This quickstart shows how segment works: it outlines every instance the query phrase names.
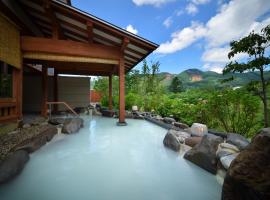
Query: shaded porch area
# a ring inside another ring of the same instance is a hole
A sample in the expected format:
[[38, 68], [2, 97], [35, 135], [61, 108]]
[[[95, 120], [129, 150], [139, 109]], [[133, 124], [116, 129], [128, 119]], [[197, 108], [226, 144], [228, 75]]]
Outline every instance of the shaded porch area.
[[[16, 31], [19, 43], [16, 47], [18, 51], [20, 62], [15, 63], [17, 67], [13, 74], [14, 87], [13, 98], [7, 101], [5, 99], [5, 105], [1, 103], [1, 110], [0, 121], [7, 120], [21, 119], [23, 111], [23, 79], [29, 72], [37, 74], [41, 85], [39, 95], [35, 97], [39, 99], [40, 112], [45, 118], [48, 114], [48, 102], [58, 102], [58, 83], [57, 78], [59, 74], [65, 74], [95, 76], [105, 76], [109, 77], [109, 109], [113, 109], [112, 100], [112, 76], [119, 76], [119, 124], [125, 124], [125, 74], [145, 58], [158, 47], [158, 45], [118, 27], [97, 17], [82, 11], [72, 6], [71, 4], [56, 0], [30, 0], [26, 1], [22, 0], [16, 1], [1, 1], [1, 12], [19, 27]], [[48, 76], [48, 70], [53, 72], [53, 76]], [[14, 110], [14, 115], [10, 116], [12, 113], [8, 110]], [[33, 82], [33, 87], [37, 87], [37, 86]]]

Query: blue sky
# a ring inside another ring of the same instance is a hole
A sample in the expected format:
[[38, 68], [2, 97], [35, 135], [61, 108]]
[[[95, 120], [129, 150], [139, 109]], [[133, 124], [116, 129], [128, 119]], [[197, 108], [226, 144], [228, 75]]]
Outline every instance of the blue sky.
[[[179, 73], [186, 69], [195, 68], [220, 72], [228, 61], [227, 54], [229, 50], [229, 42], [240, 38], [246, 35], [252, 30], [259, 31], [261, 28], [270, 23], [270, 0], [90, 0], [72, 0], [72, 5], [98, 17], [137, 34], [160, 45], [159, 49], [148, 57], [148, 61], [160, 61], [160, 71], [164, 72]], [[239, 55], [237, 59], [245, 58], [245, 55]], [[140, 65], [136, 67], [140, 69]]]

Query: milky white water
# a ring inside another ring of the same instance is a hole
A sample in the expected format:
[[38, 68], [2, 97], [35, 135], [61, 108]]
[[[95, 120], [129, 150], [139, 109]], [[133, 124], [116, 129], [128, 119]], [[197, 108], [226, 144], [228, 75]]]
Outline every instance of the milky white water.
[[182, 156], [164, 147], [162, 141], [167, 131], [166, 130], [146, 121], [138, 120], [127, 120], [128, 126], [122, 127], [116, 126], [116, 119], [95, 117], [91, 121], [85, 118], [85, 126], [79, 133], [71, 135], [58, 135], [54, 137], [53, 141], [44, 146], [39, 150], [32, 154], [30, 160], [26, 165], [22, 173], [12, 181], [5, 185], [0, 186], [0, 200], [87, 200], [144, 200], [219, 200], [221, 195], [221, 187], [217, 182], [214, 176], [196, 166], [182, 158]]

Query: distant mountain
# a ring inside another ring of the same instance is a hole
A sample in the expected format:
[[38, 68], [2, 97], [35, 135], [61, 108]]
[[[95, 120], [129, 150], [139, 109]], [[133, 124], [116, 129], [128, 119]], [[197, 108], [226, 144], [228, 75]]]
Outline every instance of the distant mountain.
[[[248, 83], [255, 80], [259, 82], [260, 78], [259, 72], [236, 73], [235, 74], [231, 73], [224, 75], [211, 71], [205, 71], [205, 72], [198, 69], [189, 69], [184, 71], [179, 74], [171, 74], [167, 72], [160, 73], [159, 75], [162, 80], [163, 85], [166, 87], [170, 85], [172, 80], [175, 76], [179, 77], [181, 81], [182, 81], [185, 88], [217, 88], [234, 87], [246, 85]], [[222, 83], [222, 80], [230, 78], [230, 77], [234, 76], [234, 80], [228, 82]], [[265, 75], [266, 79], [270, 79], [270, 71], [268, 71]]]

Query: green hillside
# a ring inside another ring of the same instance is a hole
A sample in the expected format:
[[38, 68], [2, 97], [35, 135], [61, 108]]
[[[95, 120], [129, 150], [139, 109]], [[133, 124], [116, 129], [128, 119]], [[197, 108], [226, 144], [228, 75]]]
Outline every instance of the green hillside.
[[[186, 89], [191, 88], [217, 88], [232, 87], [236, 87], [245, 85], [251, 81], [257, 80], [261, 80], [258, 72], [237, 73], [235, 74], [231, 73], [224, 75], [216, 73], [217, 72], [207, 71], [205, 72], [198, 69], [189, 69], [184, 71], [179, 74], [171, 74], [166, 72], [164, 73], [160, 73], [159, 75], [162, 80], [163, 85], [167, 87], [169, 86], [173, 78], [173, 77], [177, 76], [182, 80], [183, 84]], [[233, 75], [234, 79], [235, 80], [223, 83], [221, 82], [225, 79], [231, 78]], [[265, 77], [270, 80], [270, 73], [268, 70]], [[192, 76], [193, 78], [202, 79], [200, 80], [192, 80]]]

